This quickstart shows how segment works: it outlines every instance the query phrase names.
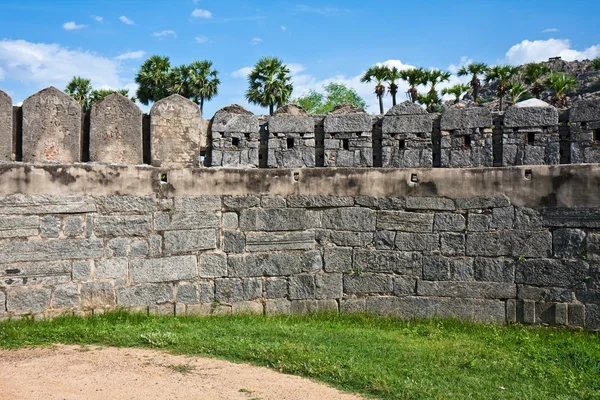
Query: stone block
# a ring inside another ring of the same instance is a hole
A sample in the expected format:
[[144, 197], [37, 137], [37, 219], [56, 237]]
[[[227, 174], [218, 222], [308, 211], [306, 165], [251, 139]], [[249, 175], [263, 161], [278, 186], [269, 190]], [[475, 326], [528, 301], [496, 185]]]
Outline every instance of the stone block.
[[530, 257], [549, 257], [552, 253], [552, 236], [550, 232], [505, 231], [480, 233], [467, 233], [466, 255], [494, 257], [499, 256]]
[[81, 261], [74, 261], [72, 265], [72, 279], [80, 281], [87, 281], [91, 279], [92, 271], [92, 261], [83, 260]]
[[404, 275], [415, 276], [420, 276], [422, 272], [422, 258], [421, 253], [381, 250], [355, 249], [353, 257], [353, 270], [367, 272], [393, 272]]
[[468, 281], [473, 280], [473, 260], [469, 258], [448, 258], [437, 256], [423, 256], [423, 279], [434, 281], [445, 281], [449, 280], [464, 281]]
[[323, 252], [324, 256], [324, 268], [326, 272], [349, 272], [352, 268], [352, 256], [353, 250], [352, 248], [338, 247], [325, 247]]
[[360, 113], [342, 114], [330, 114], [325, 117], [324, 122], [324, 131], [326, 134], [337, 133], [347, 133], [372, 132], [372, 123], [371, 116], [365, 112]]
[[200, 297], [200, 302], [203, 303], [210, 303], [214, 302], [214, 282], [212, 281], [205, 281], [203, 282], [199, 282], [198, 285], [198, 289]]
[[490, 215], [474, 213], [469, 211], [467, 221], [467, 230], [473, 232], [487, 232], [489, 229], [491, 224], [492, 218]]
[[245, 237], [244, 233], [238, 232], [234, 232], [226, 231], [222, 234], [224, 235], [223, 240], [223, 250], [227, 253], [232, 254], [236, 254], [243, 253], [245, 249]]
[[157, 209], [157, 199], [153, 196], [114, 195], [104, 196], [95, 197], [94, 199], [98, 212], [105, 214], [118, 213], [138, 214], [137, 213], [143, 214], [152, 212]]
[[182, 284], [177, 287], [176, 302], [186, 304], [198, 304], [199, 302], [198, 289], [196, 285], [188, 284]]
[[439, 251], [440, 247], [440, 243], [439, 234], [423, 233], [417, 233], [397, 232], [395, 242], [396, 249], [403, 251], [415, 251], [419, 252], [422, 251], [426, 252]]
[[271, 278], [265, 280], [265, 293], [267, 298], [269, 299], [288, 298], [288, 283], [287, 279], [283, 278]]
[[416, 295], [416, 289], [418, 281], [417, 279], [408, 277], [400, 276], [395, 276], [394, 279], [394, 286], [393, 293], [395, 296], [399, 296]]
[[9, 161], [13, 160], [13, 105], [11, 97], [5, 92], [0, 90], [0, 161]]
[[553, 232], [553, 239], [554, 257], [569, 259], [581, 257], [584, 251], [584, 243], [586, 234], [582, 229], [559, 228]]
[[522, 106], [519, 102], [515, 106], [508, 108], [504, 116], [503, 124], [507, 128], [534, 127], [541, 127], [558, 126], [558, 111], [553, 106], [540, 104], [541, 106]]
[[19, 215], [54, 214], [66, 214], [79, 213], [96, 212], [96, 206], [90, 197], [82, 196], [62, 196], [40, 195], [29, 195], [18, 194], [0, 197], [0, 214]]
[[299, 300], [314, 299], [316, 294], [315, 275], [295, 275], [290, 277], [289, 282], [289, 296], [290, 300]]
[[568, 325], [574, 327], [585, 327], [585, 306], [580, 304], [569, 304], [567, 311], [568, 312], [567, 321]]
[[546, 209], [542, 211], [542, 219], [544, 227], [561, 227], [584, 228], [600, 228], [600, 209], [589, 209], [581, 208], [573, 209], [558, 208], [554, 209]]
[[281, 196], [276, 196], [278, 195], [274, 196], [261, 196], [261, 206], [264, 208], [285, 208], [286, 206], [286, 199]]
[[129, 252], [129, 239], [125, 238], [114, 238], [108, 241], [110, 250], [112, 251], [112, 257], [126, 257]]
[[74, 309], [79, 308], [81, 300], [79, 294], [79, 290], [77, 284], [71, 283], [60, 285], [55, 287], [52, 297], [52, 308], [57, 309]]
[[138, 106], [128, 98], [115, 92], [92, 106], [90, 114], [90, 132], [89, 147], [90, 161], [125, 164], [141, 164], [143, 160], [142, 139], [142, 113]]
[[109, 236], [144, 236], [148, 234], [152, 228], [152, 220], [151, 216], [139, 215], [128, 215], [126, 216], [96, 216], [94, 219], [94, 233], [98, 236], [102, 237]]
[[314, 208], [337, 207], [354, 207], [354, 198], [345, 196], [320, 196], [298, 195], [287, 196], [287, 206], [294, 208]]
[[6, 308], [8, 312], [17, 314], [40, 313], [48, 309], [50, 305], [51, 289], [47, 288], [32, 289], [30, 288], [17, 288], [6, 292]]
[[296, 300], [291, 302], [291, 306], [290, 309], [292, 314], [301, 315], [313, 314], [322, 313], [333, 313], [338, 312], [338, 304], [336, 300]]
[[311, 251], [300, 254], [282, 253], [273, 253], [242, 255], [228, 255], [228, 272], [229, 276], [234, 277], [268, 276], [287, 276], [305, 273], [321, 271], [323, 266], [321, 255], [319, 251]]
[[381, 230], [375, 232], [374, 235], [373, 242], [377, 250], [393, 250], [395, 246], [395, 242], [396, 232], [392, 231]]
[[505, 299], [516, 298], [517, 292], [515, 284], [492, 282], [455, 282], [451, 281], [441, 282], [418, 281], [417, 286], [417, 294], [420, 296], [441, 297], [462, 298], [477, 298], [500, 299]]
[[569, 114], [569, 121], [573, 123], [596, 121], [600, 121], [600, 100], [580, 100], [575, 102], [571, 108]]
[[504, 258], [475, 258], [473, 265], [474, 267], [474, 276], [477, 281], [500, 282], [513, 283], [515, 280], [515, 263], [512, 259]]
[[318, 216], [303, 209], [246, 209], [241, 211], [239, 221], [240, 230], [251, 231], [287, 231], [304, 230], [319, 227]]
[[198, 276], [197, 271], [197, 267], [196, 256], [178, 256], [153, 259], [139, 259], [130, 261], [130, 278], [132, 283], [145, 283], [177, 281], [194, 279]]
[[154, 257], [158, 256], [162, 254], [162, 236], [156, 234], [148, 236], [148, 255], [152, 257]]
[[343, 297], [343, 281], [342, 274], [318, 274], [314, 276], [315, 284], [315, 295], [316, 299], [338, 299]]
[[155, 230], [161, 231], [166, 230], [195, 230], [205, 228], [218, 228], [221, 224], [221, 215], [217, 212], [199, 212], [195, 213], [183, 212], [185, 213], [176, 212], [171, 215], [167, 213], [156, 213], [154, 219], [154, 224]]
[[204, 278], [227, 277], [227, 255], [224, 253], [204, 253], [198, 256], [198, 261], [199, 273], [200, 277]]
[[351, 247], [362, 247], [369, 246], [372, 242], [374, 237], [373, 233], [363, 232], [341, 231], [333, 231], [329, 233], [331, 242], [338, 246]]
[[490, 227], [496, 229], [512, 229], [513, 227], [515, 216], [514, 208], [512, 206], [510, 207], [493, 208], [492, 213], [492, 222]]
[[446, 256], [456, 256], [465, 255], [465, 235], [461, 233], [445, 232], [440, 234], [440, 249], [442, 254]]
[[250, 232], [246, 234], [246, 251], [251, 252], [282, 251], [289, 250], [312, 250], [315, 246], [315, 237], [314, 232], [310, 231], [304, 232], [268, 233], [256, 232]]
[[216, 239], [216, 234], [214, 229], [204, 229], [200, 230], [189, 230], [167, 231], [164, 234], [164, 251], [169, 254], [175, 254], [215, 249], [217, 244]]
[[473, 128], [487, 128], [492, 126], [492, 117], [491, 113], [487, 107], [472, 107], [474, 108], [458, 109], [454, 108], [446, 109], [441, 116], [440, 125], [441, 130], [448, 131], [472, 129]]
[[39, 216], [0, 216], [0, 239], [19, 237], [37, 236], [39, 234], [40, 220]]
[[510, 206], [510, 201], [508, 197], [504, 196], [480, 196], [476, 197], [471, 197], [461, 198], [455, 199], [456, 206], [458, 210], [478, 209], [495, 208], [502, 207], [506, 207]]
[[115, 279], [119, 278], [123, 279], [127, 277], [128, 269], [128, 262], [127, 258], [113, 258], [109, 259], [99, 260], [95, 262], [96, 267], [95, 272], [95, 279]]
[[81, 147], [81, 123], [82, 108], [75, 100], [63, 92], [54, 87], [50, 87], [42, 90], [27, 98], [22, 104], [23, 117], [22, 134], [22, 161], [27, 162], [59, 162], [66, 163], [80, 161]]
[[220, 133], [243, 133], [258, 134], [260, 129], [258, 117], [249, 112], [242, 114], [236, 114], [223, 110], [219, 110], [214, 116], [212, 123], [212, 131]]
[[540, 214], [535, 210], [528, 208], [515, 208], [515, 217], [514, 228], [520, 230], [530, 230], [528, 231], [538, 230], [542, 228], [542, 219]]
[[40, 217], [40, 236], [43, 238], [58, 238], [60, 234], [60, 226], [61, 222], [60, 218], [53, 216], [49, 216], [48, 215]]
[[436, 231], [448, 231], [461, 232], [465, 230], [466, 226], [466, 222], [464, 216], [459, 214], [445, 213], [436, 213], [435, 215], [433, 229]]
[[272, 315], [286, 315], [291, 313], [291, 302], [287, 300], [277, 300], [273, 301], [269, 301], [265, 302], [265, 315], [269, 316]]
[[343, 280], [344, 293], [349, 294], [378, 293], [392, 293], [393, 289], [393, 279], [392, 275], [363, 273], [359, 274], [345, 274]]
[[166, 284], [162, 284], [158, 285], [148, 285], [127, 287], [118, 289], [117, 292], [118, 306], [127, 307], [147, 305], [152, 305], [168, 303], [173, 301], [173, 286]]
[[406, 206], [405, 206], [407, 210], [421, 210], [444, 211], [454, 211], [456, 208], [453, 200], [451, 199], [440, 197], [407, 197], [406, 200]]
[[268, 126], [269, 126], [269, 132], [273, 134], [282, 133], [310, 133], [314, 132], [315, 124], [313, 118], [310, 116], [288, 116], [290, 115], [280, 116], [277, 115], [270, 118]]
[[396, 211], [379, 211], [377, 214], [377, 229], [382, 229], [409, 232], [432, 232], [434, 219], [434, 214], [430, 214]]
[[420, 115], [413, 115], [391, 116], [386, 115], [383, 120], [382, 127], [382, 134], [389, 135], [401, 133], [428, 133], [432, 131], [432, 121], [429, 115], [425, 114]]
[[561, 261], [553, 259], [533, 259], [522, 261], [517, 263], [516, 268], [515, 282], [540, 286], [561, 287], [570, 288], [583, 282], [589, 271], [589, 266], [586, 262], [580, 261]]
[[375, 230], [376, 215], [372, 210], [362, 208], [355, 207], [351, 208], [337, 208], [324, 210], [322, 214], [322, 228], [346, 231], [353, 231], [362, 232]]
[[339, 305], [340, 312], [345, 313], [366, 313], [366, 299], [362, 298], [349, 298], [340, 300]]
[[135, 239], [131, 241], [130, 248], [129, 257], [134, 258], [144, 257], [149, 254], [148, 253], [148, 244], [145, 240], [141, 239]]
[[251, 195], [247, 196], [227, 196], [223, 198], [223, 203], [224, 207], [233, 210], [240, 210], [240, 209], [256, 207], [260, 205], [260, 198], [256, 196]]
[[600, 330], [600, 305], [596, 304], [587, 304], [586, 307], [586, 312], [585, 325], [588, 330]]
[[16, 242], [8, 241], [0, 242], [0, 264], [5, 263], [28, 261], [61, 260], [74, 259], [89, 259], [102, 257], [103, 253], [103, 244], [101, 240], [76, 239], [63, 239], [59, 240], [34, 242]]
[[151, 144], [152, 166], [197, 166], [200, 149], [202, 119], [200, 111], [197, 105], [191, 101], [177, 94], [175, 94], [154, 103], [150, 112], [151, 120]]
[[110, 308], [114, 307], [116, 304], [115, 293], [113, 284], [109, 282], [85, 282], [81, 284], [81, 306], [83, 309]]
[[206, 196], [184, 197], [174, 197], [174, 211], [178, 212], [187, 213], [194, 213], [206, 211], [216, 211], [221, 210], [221, 196], [207, 195]]
[[223, 214], [223, 229], [226, 230], [234, 230], [238, 228], [238, 215], [234, 212], [228, 212]]
[[246, 301], [242, 302], [232, 303], [232, 313], [236, 314], [251, 315], [263, 315], [264, 311], [264, 306], [262, 302], [254, 301]]
[[82, 216], [78, 216], [66, 216], [63, 220], [63, 233], [67, 236], [77, 236], [83, 234], [84, 230], [84, 219]]

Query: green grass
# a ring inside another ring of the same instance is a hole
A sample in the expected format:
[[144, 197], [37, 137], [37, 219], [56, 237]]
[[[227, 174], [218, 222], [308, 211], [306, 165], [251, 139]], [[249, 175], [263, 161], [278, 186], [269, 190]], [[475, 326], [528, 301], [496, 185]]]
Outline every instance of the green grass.
[[305, 376], [328, 383], [341, 389], [383, 399], [600, 399], [600, 336], [596, 333], [518, 326], [502, 326], [467, 323], [454, 320], [401, 321], [396, 319], [357, 315], [336, 315], [273, 317], [249, 316], [163, 317], [117, 312], [90, 318], [65, 317], [50, 321], [19, 320], [0, 323], [0, 347], [13, 348], [61, 343], [69, 344], [161, 348], [177, 354], [207, 356], [265, 366], [288, 373]]

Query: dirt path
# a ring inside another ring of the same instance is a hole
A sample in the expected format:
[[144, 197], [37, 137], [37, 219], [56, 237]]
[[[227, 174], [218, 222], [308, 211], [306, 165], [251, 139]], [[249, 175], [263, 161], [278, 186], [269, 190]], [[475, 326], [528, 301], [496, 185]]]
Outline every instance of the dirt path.
[[192, 399], [295, 400], [357, 400], [361, 397], [340, 392], [327, 386], [303, 378], [282, 374], [263, 368], [210, 359], [170, 355], [156, 350], [101, 348], [97, 346], [82, 347], [60, 345], [47, 349], [27, 349], [15, 351], [0, 351], [0, 400], [35, 399], [112, 399]]

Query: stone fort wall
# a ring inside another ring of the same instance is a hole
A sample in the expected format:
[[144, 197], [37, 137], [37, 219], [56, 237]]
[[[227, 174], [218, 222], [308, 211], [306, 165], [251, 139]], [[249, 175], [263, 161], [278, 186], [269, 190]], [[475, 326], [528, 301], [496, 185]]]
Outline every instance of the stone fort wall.
[[[405, 104], [377, 120], [351, 109], [329, 116], [277, 115], [267, 123], [238, 108], [228, 108], [213, 118], [211, 141], [238, 138], [235, 150], [249, 159], [267, 138], [267, 160], [283, 160], [280, 168], [200, 168], [203, 120], [184, 98], [172, 97], [154, 105], [149, 120], [116, 95], [106, 100], [90, 113], [89, 120], [58, 91], [49, 89], [29, 98], [20, 110], [0, 113], [0, 139], [10, 135], [10, 158], [0, 164], [0, 319], [27, 315], [50, 317], [62, 313], [91, 314], [119, 308], [169, 314], [261, 313], [366, 312], [404, 317], [449, 316], [487, 321], [537, 323], [600, 329], [600, 167], [596, 163], [573, 165], [529, 165], [493, 168], [497, 153], [492, 141], [492, 163], [475, 168], [422, 168], [422, 160], [435, 161], [435, 130], [439, 123], [440, 151], [445, 137], [450, 137], [450, 160], [486, 160], [488, 136], [498, 129], [511, 140], [531, 134], [510, 126], [510, 118], [560, 118], [554, 109], [503, 115], [504, 125], [485, 129], [488, 117], [479, 110], [456, 110], [434, 118]], [[534, 136], [533, 144], [507, 142], [526, 160], [547, 155], [555, 142]], [[388, 156], [400, 164], [385, 168], [362, 168], [360, 163], [377, 165], [377, 129], [381, 135], [381, 160], [385, 159], [385, 140], [396, 140], [392, 150], [415, 150]], [[569, 127], [569, 135], [587, 136], [588, 149], [594, 149], [595, 121], [556, 125], [560, 154], [560, 126]], [[459, 132], [485, 136], [479, 153], [476, 140], [451, 147]], [[90, 125], [89, 156], [99, 162], [81, 163], [86, 123]], [[10, 161], [15, 154], [12, 134], [15, 120], [20, 135], [21, 161]], [[533, 135], [554, 135], [555, 129], [544, 120], [531, 128]], [[311, 154], [335, 161], [326, 168], [310, 168]], [[579, 118], [597, 118], [592, 104], [579, 109]], [[222, 159], [239, 160], [222, 150]], [[150, 147], [150, 165], [142, 165]], [[288, 139], [302, 140], [289, 148]], [[405, 129], [406, 136], [388, 133]], [[524, 147], [538, 144], [544, 151]], [[66, 145], [74, 137], [79, 146]], [[205, 160], [219, 153], [206, 152]], [[215, 152], [219, 143], [208, 143]], [[298, 163], [285, 169], [285, 162]]]

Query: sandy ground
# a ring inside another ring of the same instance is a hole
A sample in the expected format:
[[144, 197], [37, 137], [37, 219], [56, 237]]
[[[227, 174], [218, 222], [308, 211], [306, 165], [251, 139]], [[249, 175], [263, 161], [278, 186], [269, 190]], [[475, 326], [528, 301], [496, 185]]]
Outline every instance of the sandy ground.
[[58, 345], [51, 348], [26, 349], [14, 351], [0, 351], [0, 400], [35, 399], [215, 399], [308, 400], [344, 400], [361, 399], [360, 397], [340, 392], [327, 386], [302, 378], [283, 374], [264, 368], [211, 359], [170, 355], [163, 352], [140, 349], [103, 348], [96, 346], [83, 347]]

